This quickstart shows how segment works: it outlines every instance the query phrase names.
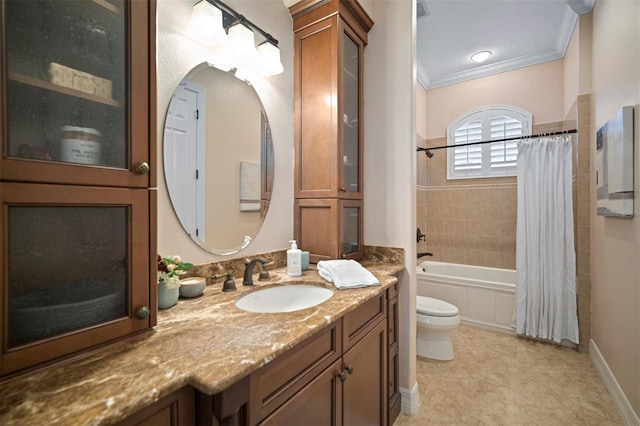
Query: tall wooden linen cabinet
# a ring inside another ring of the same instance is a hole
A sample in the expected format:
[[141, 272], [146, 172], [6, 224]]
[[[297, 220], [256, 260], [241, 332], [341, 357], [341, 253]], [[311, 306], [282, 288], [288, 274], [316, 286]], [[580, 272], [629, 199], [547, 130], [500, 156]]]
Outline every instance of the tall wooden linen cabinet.
[[3, 0], [0, 9], [0, 102], [0, 140], [3, 150], [0, 166], [0, 238], [1, 280], [0, 296], [0, 376], [7, 378], [150, 329], [156, 322], [156, 211], [155, 24], [156, 6], [154, 0]]
[[363, 138], [363, 55], [368, 33], [374, 23], [356, 0], [303, 0], [290, 8], [295, 36], [294, 58], [295, 62], [295, 145], [294, 221], [295, 237], [301, 249], [310, 251], [310, 262], [340, 258], [360, 259], [363, 252], [362, 218], [363, 210], [363, 166], [362, 162]]

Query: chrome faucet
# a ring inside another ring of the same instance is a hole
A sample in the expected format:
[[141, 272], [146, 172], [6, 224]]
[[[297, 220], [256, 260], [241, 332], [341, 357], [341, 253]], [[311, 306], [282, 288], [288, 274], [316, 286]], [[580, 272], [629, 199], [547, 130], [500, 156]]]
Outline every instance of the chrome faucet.
[[265, 265], [268, 261], [262, 258], [257, 258], [249, 261], [249, 259], [245, 259], [245, 268], [243, 282], [243, 286], [251, 286], [254, 284], [252, 279], [253, 271], [254, 267], [257, 262], [261, 263], [261, 265]]

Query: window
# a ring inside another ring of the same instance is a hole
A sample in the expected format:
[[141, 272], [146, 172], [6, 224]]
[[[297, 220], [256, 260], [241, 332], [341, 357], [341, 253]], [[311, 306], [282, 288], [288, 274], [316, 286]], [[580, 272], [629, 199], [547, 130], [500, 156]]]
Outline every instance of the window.
[[[447, 145], [457, 145], [495, 139], [502, 139], [531, 134], [531, 114], [516, 107], [502, 106], [489, 106], [467, 113], [459, 118], [447, 128]], [[448, 179], [512, 176], [516, 175], [517, 145], [517, 140], [460, 147], [448, 149], [448, 160], [447, 175]]]

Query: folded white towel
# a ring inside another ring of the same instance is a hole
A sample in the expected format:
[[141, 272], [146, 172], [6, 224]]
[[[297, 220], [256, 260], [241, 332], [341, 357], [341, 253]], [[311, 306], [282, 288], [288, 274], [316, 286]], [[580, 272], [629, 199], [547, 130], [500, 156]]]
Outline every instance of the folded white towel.
[[326, 280], [333, 283], [339, 289], [356, 288], [370, 286], [379, 285], [378, 279], [369, 271], [354, 260], [332, 260], [328, 261], [322, 261], [318, 262], [317, 267], [319, 274]]

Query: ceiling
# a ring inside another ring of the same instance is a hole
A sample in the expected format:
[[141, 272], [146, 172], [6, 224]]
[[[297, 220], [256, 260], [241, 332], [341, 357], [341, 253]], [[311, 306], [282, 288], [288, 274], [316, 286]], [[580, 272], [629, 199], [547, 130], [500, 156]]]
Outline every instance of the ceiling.
[[[590, 11], [595, 0], [417, 0], [417, 57], [418, 79], [424, 88], [430, 89], [562, 58], [566, 50], [579, 15]], [[471, 54], [488, 49], [493, 54], [484, 62], [479, 64], [470, 60]]]

